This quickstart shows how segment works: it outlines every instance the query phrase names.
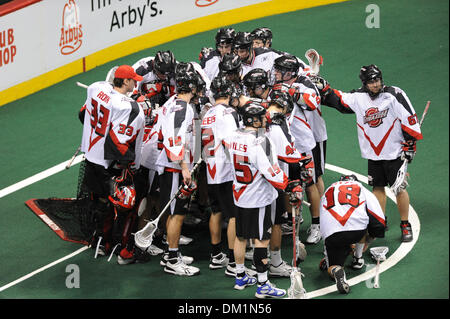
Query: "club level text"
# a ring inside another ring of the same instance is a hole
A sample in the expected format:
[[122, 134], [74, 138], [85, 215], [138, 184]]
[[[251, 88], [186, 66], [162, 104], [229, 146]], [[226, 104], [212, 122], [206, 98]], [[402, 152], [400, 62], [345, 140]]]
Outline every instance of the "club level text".
[[223, 304], [221, 309], [216, 307], [203, 305], [189, 305], [187, 302], [186, 304], [178, 307], [178, 314], [205, 314], [207, 317], [211, 315], [212, 312], [220, 312], [223, 314], [270, 314], [272, 311], [271, 304], [244, 304], [246, 303], [238, 304]]

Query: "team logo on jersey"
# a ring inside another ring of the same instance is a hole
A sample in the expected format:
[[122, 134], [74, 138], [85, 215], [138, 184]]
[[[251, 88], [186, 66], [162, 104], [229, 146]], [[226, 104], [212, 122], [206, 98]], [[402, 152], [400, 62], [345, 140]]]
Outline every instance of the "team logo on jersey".
[[372, 107], [367, 110], [366, 110], [364, 118], [364, 124], [368, 124], [370, 127], [375, 128], [382, 124], [383, 122], [383, 118], [387, 117], [388, 109], [381, 111], [379, 111], [377, 107]]
[[62, 22], [59, 45], [61, 54], [66, 55], [72, 54], [80, 48], [82, 44], [82, 26], [79, 20], [79, 9], [74, 0], [69, 0], [64, 6], [62, 16]]

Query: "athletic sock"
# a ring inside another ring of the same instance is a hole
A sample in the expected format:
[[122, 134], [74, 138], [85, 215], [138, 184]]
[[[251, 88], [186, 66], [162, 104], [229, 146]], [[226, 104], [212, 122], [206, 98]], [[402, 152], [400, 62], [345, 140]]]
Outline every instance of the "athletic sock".
[[313, 217], [311, 223], [314, 224], [319, 224], [320, 222], [320, 217]]
[[178, 258], [178, 248], [169, 248], [168, 250], [169, 252], [168, 259]]
[[363, 253], [363, 248], [364, 250], [365, 243], [356, 243], [355, 248], [355, 252], [354, 256], [358, 258], [361, 258]]
[[218, 255], [221, 251], [221, 243], [217, 243], [219, 244], [213, 244], [211, 245], [212, 249], [212, 256], [214, 256]]
[[229, 260], [229, 263], [233, 263], [235, 262], [234, 255], [234, 250], [232, 249], [228, 249], [228, 253], [227, 256]]
[[268, 278], [267, 271], [260, 273], [259, 272], [257, 273], [258, 281], [258, 285], [263, 285], [267, 282]]
[[279, 251], [270, 251], [270, 261], [271, 265], [275, 266], [279, 266], [282, 262], [281, 254], [281, 250], [277, 250]]
[[238, 278], [243, 278], [245, 275], [245, 265], [243, 264], [237, 264], [236, 262], [236, 271], [235, 271], [237, 279]]

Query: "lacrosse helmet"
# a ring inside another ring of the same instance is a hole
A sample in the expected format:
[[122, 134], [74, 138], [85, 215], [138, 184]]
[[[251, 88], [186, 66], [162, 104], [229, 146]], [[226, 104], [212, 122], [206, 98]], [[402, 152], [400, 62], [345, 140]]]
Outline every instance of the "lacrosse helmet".
[[136, 198], [136, 191], [134, 185], [129, 183], [124, 183], [122, 179], [118, 178], [113, 178], [113, 182], [112, 193], [108, 198], [113, 204], [116, 208], [125, 209], [130, 209], [134, 207]]
[[176, 61], [174, 55], [170, 50], [166, 51], [158, 51], [153, 61], [153, 66], [154, 70], [163, 75], [168, 76], [175, 72]]
[[266, 71], [260, 68], [255, 68], [250, 71], [244, 76], [243, 81], [244, 86], [246, 87], [248, 91], [252, 90], [254, 94], [255, 90], [255, 89], [260, 88], [264, 91], [265, 90], [269, 87], [269, 79], [268, 75]]
[[381, 89], [378, 93], [374, 93], [367, 88], [367, 85], [369, 81], [377, 80], [378, 78], [381, 82], [381, 86], [383, 87], [384, 85], [383, 83], [382, 72], [376, 65], [372, 64], [370, 65], [361, 67], [359, 77], [362, 82], [364, 91], [368, 93], [370, 97], [375, 98], [373, 97], [379, 96], [377, 95], [383, 91]]
[[[296, 57], [291, 55], [283, 55], [274, 60], [274, 64], [272, 70], [272, 76], [275, 76], [275, 72], [277, 71], [281, 73], [281, 80], [275, 81], [273, 82], [282, 82], [287, 81], [293, 78], [297, 77], [299, 71], [300, 65], [300, 64]], [[290, 78], [289, 79], [285, 79], [285, 75], [287, 75], [290, 74]]]
[[264, 27], [259, 27], [261, 28], [257, 28], [251, 32], [251, 34], [253, 37], [253, 39], [260, 39], [264, 43], [264, 47], [265, 46], [271, 47], [272, 43], [272, 39], [273, 35], [271, 29]]
[[236, 33], [234, 29], [232, 28], [222, 28], [218, 30], [216, 35], [215, 37], [216, 45], [216, 49], [219, 44], [233, 44]]
[[276, 90], [272, 90], [269, 97], [270, 104], [276, 104], [283, 108], [283, 114], [287, 114], [291, 113], [294, 106], [292, 96], [286, 91]]
[[257, 103], [251, 100], [245, 104], [241, 109], [240, 112], [242, 116], [244, 125], [254, 127], [254, 125], [255, 119], [259, 120], [260, 123], [262, 123], [266, 113], [266, 109], [262, 105]]
[[198, 88], [199, 84], [198, 74], [192, 64], [188, 63], [181, 62], [176, 65], [175, 71], [175, 78], [177, 91], [178, 93], [182, 92], [186, 92], [193, 93], [193, 90]]
[[339, 181], [358, 181], [357, 177], [353, 174], [349, 175], [344, 175], [346, 174], [342, 175], [341, 174]]
[[220, 76], [215, 77], [212, 82], [210, 88], [211, 91], [214, 99], [217, 99], [221, 97], [231, 97], [231, 96], [233, 92], [233, 87], [234, 85], [227, 77], [218, 75]]

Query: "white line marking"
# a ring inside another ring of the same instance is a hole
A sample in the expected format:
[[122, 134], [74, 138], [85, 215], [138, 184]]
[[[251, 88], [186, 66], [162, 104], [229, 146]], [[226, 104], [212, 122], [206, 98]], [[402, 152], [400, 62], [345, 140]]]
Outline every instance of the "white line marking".
[[0, 292], [5, 290], [25, 280], [30, 278], [35, 275], [64, 261], [84, 251], [90, 247], [86, 246], [85, 246], [81, 248], [68, 255], [57, 260], [30, 273], [8, 284], [1, 287], [0, 288]]
[[[380, 274], [384, 271], [392, 267], [400, 261], [413, 247], [417, 241], [420, 233], [420, 223], [417, 214], [410, 204], [409, 218], [413, 229], [414, 237], [413, 241], [409, 243], [402, 243], [396, 251], [384, 262], [380, 263]], [[64, 170], [69, 161], [66, 161], [13, 185], [6, 188], [0, 191], [0, 198], [61, 171]], [[30, 273], [4, 286], [0, 287], [0, 292], [5, 290], [21, 282], [30, 278], [35, 275], [64, 261], [88, 249], [89, 247], [85, 246], [70, 254]], [[367, 184], [367, 177], [343, 168], [326, 163], [325, 169], [337, 172], [341, 174], [355, 174], [360, 181]], [[375, 274], [375, 268], [374, 268], [362, 274], [352, 278], [347, 281], [350, 286], [355, 285], [361, 282], [372, 278]], [[324, 295], [337, 291], [336, 286], [332, 285], [327, 287], [307, 293], [306, 298], [309, 299]], [[386, 187], [387, 196], [396, 203], [395, 195]], [[81, 162], [83, 155], [79, 155], [75, 159], [72, 166]]]
[[[30, 185], [48, 177], [57, 173], [63, 171], [68, 164], [70, 160], [68, 160], [53, 167], [48, 169], [28, 178], [10, 186], [0, 190], [0, 198], [1, 198]], [[73, 166], [81, 162], [83, 158], [83, 154], [76, 156], [71, 166]]]

